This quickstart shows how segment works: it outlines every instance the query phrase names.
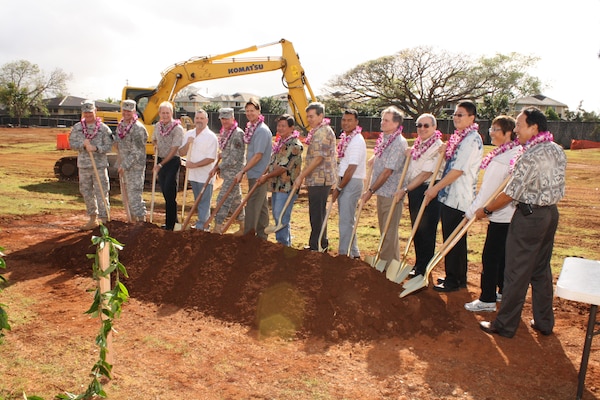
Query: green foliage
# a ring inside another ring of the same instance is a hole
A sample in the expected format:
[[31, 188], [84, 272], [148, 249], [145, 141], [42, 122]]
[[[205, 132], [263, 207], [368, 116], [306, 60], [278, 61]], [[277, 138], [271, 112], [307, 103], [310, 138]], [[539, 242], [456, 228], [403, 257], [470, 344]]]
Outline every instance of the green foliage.
[[496, 116], [504, 114], [508, 114], [510, 109], [508, 95], [501, 95], [495, 96], [485, 95], [483, 98], [483, 103], [478, 106], [478, 111], [477, 113], [479, 118], [493, 120]]
[[545, 112], [546, 116], [547, 116], [548, 120], [555, 121], [561, 120], [560, 119], [560, 117], [553, 108], [547, 108]]
[[262, 114], [268, 114], [281, 115], [287, 112], [286, 104], [281, 101], [275, 97], [261, 97], [259, 101], [260, 101], [261, 111]]
[[600, 115], [595, 112], [589, 112], [583, 109], [582, 105], [583, 101], [580, 101], [579, 105], [575, 111], [567, 111], [565, 115], [565, 119], [569, 121], [586, 122], [600, 122]]
[[[0, 338], [4, 337], [3, 330], [11, 330], [10, 326], [8, 322], [8, 315], [3, 307], [7, 306], [1, 303], [0, 304]], [[3, 252], [4, 248], [0, 247], [0, 268], [5, 269], [6, 267], [6, 263], [4, 259], [4, 255]], [[0, 284], [7, 282], [3, 275], [0, 274]], [[0, 286], [0, 292], [2, 289]]]
[[56, 69], [48, 75], [44, 74], [36, 64], [33, 64], [26, 60], [20, 60], [7, 63], [0, 67], [0, 103], [5, 106], [9, 114], [13, 117], [18, 118], [20, 124], [21, 119], [30, 115], [33, 110], [47, 115], [47, 110], [43, 102], [44, 96], [50, 94], [60, 94], [66, 90], [66, 81], [71, 77], [59, 69]]
[[394, 104], [408, 116], [415, 118], [426, 111], [440, 117], [444, 109], [463, 99], [475, 100], [489, 95], [491, 104], [504, 102], [503, 97], [507, 98], [509, 103], [518, 97], [539, 93], [542, 86], [538, 78], [530, 76], [527, 72], [539, 59], [513, 53], [506, 55], [498, 54], [494, 57], [475, 60], [464, 54], [455, 54], [444, 51], [437, 51], [430, 47], [417, 47], [403, 50], [391, 56], [385, 56], [359, 65], [329, 82], [328, 90], [333, 96], [347, 104], [352, 103], [363, 104], [368, 101], [380, 109]]
[[204, 105], [203, 104], [203, 108], [207, 113], [218, 112], [218, 110], [222, 107], [219, 103], [211, 102], [211, 103]]
[[[110, 278], [110, 273], [115, 272], [115, 285], [113, 289], [104, 293], [100, 292], [99, 284], [95, 292], [92, 305], [85, 313], [89, 314], [94, 317], [103, 317], [100, 330], [94, 341], [99, 348], [99, 358], [90, 371], [92, 379], [85, 392], [79, 395], [67, 392], [57, 395], [55, 399], [72, 400], [90, 399], [98, 396], [106, 399], [107, 395], [103, 388], [101, 382], [102, 378], [111, 379], [112, 365], [105, 360], [108, 350], [108, 337], [113, 328], [113, 320], [121, 315], [122, 306], [129, 297], [128, 289], [120, 281], [120, 274], [128, 277], [126, 269], [119, 260], [118, 253], [124, 246], [115, 239], [110, 237], [108, 230], [104, 225], [100, 225], [101, 236], [92, 236], [92, 244], [97, 246], [97, 252], [93, 254], [88, 254], [87, 257], [94, 260], [92, 266], [93, 278], [97, 281], [101, 278]], [[106, 246], [109, 250], [109, 267], [103, 271], [100, 264], [100, 253]]]

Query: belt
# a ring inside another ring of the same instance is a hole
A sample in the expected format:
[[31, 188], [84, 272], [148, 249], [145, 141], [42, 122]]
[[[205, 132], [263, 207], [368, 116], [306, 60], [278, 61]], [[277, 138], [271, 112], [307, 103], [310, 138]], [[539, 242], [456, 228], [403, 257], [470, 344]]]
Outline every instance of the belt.
[[539, 209], [549, 207], [553, 205], [540, 206], [542, 205], [529, 204], [520, 202], [519, 202], [516, 207], [518, 208], [529, 207], [532, 209]]

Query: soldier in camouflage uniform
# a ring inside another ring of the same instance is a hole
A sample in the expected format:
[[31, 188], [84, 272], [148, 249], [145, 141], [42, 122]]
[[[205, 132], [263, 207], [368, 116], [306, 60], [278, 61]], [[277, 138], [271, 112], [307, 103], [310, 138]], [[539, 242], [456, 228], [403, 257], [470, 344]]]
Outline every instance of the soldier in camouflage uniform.
[[[71, 149], [78, 151], [77, 164], [79, 172], [79, 189], [84, 199], [89, 220], [81, 229], [90, 231], [99, 225], [98, 216], [101, 223], [106, 223], [108, 219], [109, 195], [108, 163], [107, 154], [111, 149], [113, 142], [113, 136], [109, 127], [101, 122], [100, 118], [96, 118], [96, 109], [94, 101], [88, 99], [82, 103], [82, 118], [80, 122], [74, 125], [70, 133], [69, 142]], [[94, 157], [97, 170], [102, 186], [100, 191], [90, 155]], [[101, 199], [104, 192], [105, 202]]]
[[[241, 188], [239, 183], [235, 183], [235, 176], [243, 169], [245, 160], [245, 145], [243, 139], [244, 131], [238, 127], [238, 123], [234, 118], [233, 109], [229, 108], [223, 108], [219, 110], [219, 116], [222, 126], [219, 137], [219, 144], [220, 152], [219, 156], [220, 162], [216, 167], [223, 181], [217, 200], [217, 205], [231, 186], [235, 185], [233, 189], [215, 216], [216, 225], [212, 232], [222, 233], [223, 224], [225, 220], [241, 203]], [[242, 210], [237, 218], [238, 223], [243, 223], [245, 216], [244, 210]]]
[[146, 213], [146, 207], [142, 196], [144, 187], [146, 164], [146, 144], [148, 137], [148, 132], [142, 123], [137, 120], [136, 103], [134, 100], [125, 100], [122, 105], [122, 113], [123, 117], [117, 127], [117, 133], [114, 138], [118, 145], [119, 159], [118, 171], [125, 184], [126, 192], [122, 194], [126, 195], [129, 203], [129, 211], [133, 222], [141, 221], [145, 221]]

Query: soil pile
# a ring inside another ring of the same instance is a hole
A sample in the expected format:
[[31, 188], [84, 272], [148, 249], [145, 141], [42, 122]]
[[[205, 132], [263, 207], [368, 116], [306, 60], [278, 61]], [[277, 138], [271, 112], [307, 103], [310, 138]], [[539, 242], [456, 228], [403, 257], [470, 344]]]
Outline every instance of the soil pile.
[[[109, 235], [125, 245], [119, 256], [130, 277], [121, 279], [129, 290], [132, 297], [144, 301], [196, 310], [224, 321], [242, 324], [257, 330], [260, 335], [275, 335], [300, 338], [319, 337], [331, 340], [368, 340], [396, 336], [405, 337], [419, 333], [435, 336], [445, 331], [457, 331], [456, 318], [446, 308], [439, 296], [427, 290], [403, 299], [399, 299], [400, 286], [386, 279], [384, 275], [362, 261], [304, 250], [299, 250], [262, 240], [253, 235], [237, 237], [190, 230], [183, 232], [166, 231], [150, 223], [127, 224], [117, 221], [107, 223]], [[90, 241], [91, 235], [82, 233], [78, 240], [58, 246], [48, 254], [56, 268], [65, 269], [90, 276], [84, 265], [85, 254], [96, 252]], [[91, 233], [99, 236], [99, 228]]]

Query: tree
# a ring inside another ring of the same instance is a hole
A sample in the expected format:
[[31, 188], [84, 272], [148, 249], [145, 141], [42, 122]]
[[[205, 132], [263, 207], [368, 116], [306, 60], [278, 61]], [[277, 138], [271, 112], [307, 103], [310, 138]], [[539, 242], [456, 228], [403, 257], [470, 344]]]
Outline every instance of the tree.
[[[422, 113], [429, 112], [440, 116], [444, 108], [464, 99], [477, 100], [486, 95], [494, 97], [504, 95], [511, 99], [527, 87], [524, 82], [539, 82], [537, 78], [533, 78], [522, 71], [532, 62], [532, 58], [517, 57], [515, 52], [509, 56], [497, 55], [491, 58], [482, 58], [475, 61], [463, 54], [454, 54], [444, 51], [435, 51], [430, 47], [418, 47], [403, 50], [392, 56], [385, 56], [359, 65], [342, 75], [331, 80], [327, 85], [328, 91], [342, 97], [348, 101], [362, 102], [371, 101], [380, 108], [394, 104], [408, 116], [415, 118]], [[513, 91], [510, 85], [515, 82], [519, 83], [519, 91]]]
[[553, 108], [547, 108], [545, 112], [545, 116], [546, 115], [548, 120], [553, 121], [558, 121], [560, 120], [560, 116], [557, 113]]
[[259, 101], [260, 101], [261, 111], [262, 114], [268, 114], [281, 115], [286, 113], [286, 108], [281, 101], [276, 98], [277, 97], [261, 97]]
[[71, 77], [60, 69], [55, 69], [48, 75], [41, 71], [37, 64], [33, 64], [26, 60], [20, 60], [4, 64], [0, 69], [0, 103], [5, 106], [10, 116], [18, 118], [18, 123], [20, 126], [21, 118], [30, 116], [33, 109], [47, 115], [47, 110], [43, 102], [44, 96], [55, 95], [60, 95], [66, 91], [66, 83]]

